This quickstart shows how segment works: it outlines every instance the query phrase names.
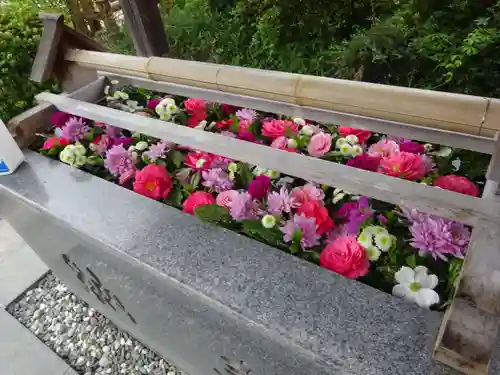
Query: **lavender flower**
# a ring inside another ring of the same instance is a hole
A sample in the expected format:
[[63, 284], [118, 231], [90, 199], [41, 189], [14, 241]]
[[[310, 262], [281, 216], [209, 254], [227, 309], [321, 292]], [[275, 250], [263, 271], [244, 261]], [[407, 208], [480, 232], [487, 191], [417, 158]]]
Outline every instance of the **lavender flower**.
[[309, 248], [318, 245], [320, 236], [316, 232], [316, 223], [315, 218], [308, 218], [303, 215], [296, 215], [292, 219], [286, 222], [284, 226], [279, 229], [284, 233], [284, 241], [288, 242], [292, 241], [294, 235], [297, 231], [301, 231], [301, 244], [303, 248]]
[[72, 141], [78, 141], [83, 139], [86, 133], [88, 133], [90, 129], [86, 124], [82, 118], [75, 117], [71, 117], [65, 124], [62, 128], [61, 132], [61, 136], [66, 139]]
[[121, 136], [121, 129], [118, 127], [113, 126], [109, 125], [106, 125], [106, 134], [111, 138], [120, 138]]
[[410, 228], [410, 231], [413, 237], [411, 241], [411, 246], [419, 250], [419, 255], [422, 256], [428, 253], [435, 259], [439, 259], [447, 261], [446, 255], [451, 255], [459, 258], [463, 258], [470, 239], [470, 230], [464, 225], [455, 221], [439, 218], [432, 215], [427, 215], [423, 214], [423, 218], [418, 221], [414, 221]]
[[351, 235], [357, 235], [362, 224], [367, 220], [374, 216], [374, 212], [369, 203], [369, 199], [366, 197], [360, 197], [357, 203], [357, 208], [350, 211], [348, 215], [348, 221], [346, 224], [346, 231]]
[[202, 176], [204, 180], [202, 183], [203, 186], [210, 188], [212, 188], [218, 193], [232, 189], [234, 183], [230, 179], [227, 173], [222, 170], [224, 169], [218, 168], [213, 168], [206, 171], [202, 171]]
[[257, 219], [259, 212], [259, 205], [258, 201], [254, 200], [248, 192], [241, 192], [232, 200], [232, 205], [230, 209], [230, 213], [233, 219], [240, 221], [243, 220], [253, 220]]
[[110, 171], [110, 173], [117, 177], [130, 171], [134, 169], [132, 158], [129, 152], [121, 145], [117, 145], [108, 150], [106, 154], [106, 158], [104, 162], [105, 167]]
[[257, 112], [251, 109], [245, 108], [237, 111], [236, 111], [235, 115], [241, 120], [245, 120], [249, 122], [250, 123], [252, 123], [257, 116]]
[[165, 141], [162, 141], [150, 146], [148, 151], [147, 151], [143, 154], [147, 155], [152, 162], [157, 162], [155, 161], [159, 159], [165, 157], [167, 152], [172, 148], [172, 143], [170, 142]]
[[218, 156], [214, 158], [211, 164], [211, 167], [214, 168], [220, 168], [226, 171], [229, 165], [232, 161], [233, 160], [222, 156]]
[[285, 187], [281, 187], [280, 192], [271, 192], [268, 196], [267, 204], [268, 206], [268, 212], [272, 214], [279, 214], [279, 215], [283, 212], [290, 213], [292, 208], [293, 198], [291, 198], [288, 191]]

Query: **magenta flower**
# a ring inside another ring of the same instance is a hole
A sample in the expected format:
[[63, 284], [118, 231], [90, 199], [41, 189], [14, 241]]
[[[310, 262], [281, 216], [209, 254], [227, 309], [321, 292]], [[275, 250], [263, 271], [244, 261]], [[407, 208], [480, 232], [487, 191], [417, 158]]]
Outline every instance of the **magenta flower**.
[[153, 110], [155, 110], [158, 105], [162, 100], [161, 98], [154, 98], [149, 100], [148, 100], [147, 104], [147, 108]]
[[375, 157], [389, 157], [400, 152], [400, 146], [394, 141], [385, 139], [378, 142], [370, 146], [368, 150], [368, 155]]
[[258, 201], [254, 200], [251, 195], [247, 192], [241, 192], [236, 196], [234, 197], [231, 204], [230, 213], [233, 219], [240, 221], [243, 220], [254, 220], [258, 218], [259, 211], [259, 205]]
[[347, 164], [349, 166], [365, 170], [374, 172], [378, 171], [379, 166], [380, 162], [380, 157], [372, 156], [371, 156], [367, 154], [362, 154], [356, 156], [348, 161]]
[[246, 108], [236, 111], [235, 115], [241, 120], [245, 120], [250, 123], [252, 123], [255, 119], [257, 116], [257, 112], [254, 110]]
[[301, 239], [300, 243], [303, 248], [309, 248], [318, 245], [319, 241], [320, 235], [316, 233], [316, 222], [315, 218], [308, 218], [303, 215], [299, 215], [295, 214], [293, 218], [286, 222], [284, 226], [279, 229], [285, 234], [283, 238], [286, 243], [292, 241], [293, 237], [296, 232], [300, 231], [301, 235]]
[[249, 183], [248, 190], [249, 193], [253, 198], [260, 199], [266, 196], [270, 188], [270, 181], [271, 181], [269, 177], [264, 175], [260, 175], [256, 177], [255, 177], [253, 181]]
[[374, 215], [374, 211], [370, 206], [368, 197], [360, 197], [357, 201], [353, 202], [348, 202], [344, 203], [342, 207], [337, 211], [336, 216], [347, 220], [345, 227], [345, 231], [350, 235], [357, 235], [361, 226], [366, 220], [371, 219]]
[[290, 195], [288, 191], [285, 187], [281, 187], [280, 192], [272, 192], [268, 195], [267, 204], [267, 209], [269, 213], [279, 215], [284, 212], [286, 213], [290, 213], [292, 209], [293, 203], [293, 199]]
[[68, 120], [70, 119], [71, 115], [65, 112], [61, 112], [59, 111], [53, 113], [50, 118], [53, 125], [59, 128], [63, 127]]
[[121, 176], [123, 174], [130, 173], [134, 168], [133, 162], [131, 156], [127, 150], [121, 145], [117, 145], [112, 147], [111, 149], [107, 151], [106, 156], [104, 163], [105, 167], [110, 171], [110, 173], [117, 177]]
[[424, 145], [415, 142], [409, 141], [410, 142], [405, 142], [400, 144], [400, 151], [405, 152], [407, 152], [415, 154], [424, 154], [425, 150], [424, 149]]
[[211, 166], [213, 168], [222, 168], [220, 169], [226, 170], [228, 166], [232, 161], [232, 159], [217, 155], [213, 160]]
[[233, 182], [230, 179], [228, 175], [223, 169], [219, 168], [213, 168], [206, 171], [202, 171], [202, 176], [204, 180], [202, 183], [202, 185], [209, 188], [213, 188], [218, 194], [224, 191], [231, 190], [233, 186]]
[[106, 125], [105, 128], [106, 134], [111, 138], [120, 138], [121, 136], [121, 129], [118, 127], [117, 127], [110, 125]]
[[82, 140], [86, 134], [91, 130], [82, 119], [83, 118], [71, 117], [65, 124], [61, 129], [61, 136], [66, 139], [72, 141], [72, 142]]
[[470, 231], [466, 226], [458, 222], [440, 218], [430, 215], [425, 215], [424, 219], [419, 222], [415, 221], [409, 229], [413, 237], [410, 243], [411, 246], [419, 250], [419, 255], [422, 256], [429, 253], [434, 259], [438, 258], [447, 262], [447, 255], [451, 255], [459, 258], [463, 258], [470, 239]]
[[145, 151], [144, 154], [148, 156], [148, 157], [152, 162], [156, 162], [157, 160], [165, 157], [167, 152], [171, 149], [173, 144], [170, 142], [165, 141], [162, 141], [150, 146], [148, 151]]

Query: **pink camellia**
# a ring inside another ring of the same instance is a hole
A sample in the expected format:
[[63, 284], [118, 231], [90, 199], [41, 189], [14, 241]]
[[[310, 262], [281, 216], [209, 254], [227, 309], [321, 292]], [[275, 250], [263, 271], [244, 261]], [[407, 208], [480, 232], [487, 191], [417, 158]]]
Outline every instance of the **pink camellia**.
[[216, 199], [210, 193], [202, 191], [198, 191], [193, 193], [184, 201], [183, 206], [183, 211], [193, 216], [196, 208], [202, 206], [210, 204], [216, 204]]
[[275, 139], [282, 136], [296, 134], [298, 130], [298, 126], [291, 121], [287, 120], [268, 119], [263, 121], [262, 130], [262, 135]]
[[372, 133], [366, 130], [360, 129], [351, 128], [351, 127], [340, 126], [338, 129], [339, 133], [342, 137], [345, 137], [349, 135], [356, 135], [358, 139], [360, 144], [364, 143], [371, 137]]
[[188, 98], [184, 103], [184, 107], [189, 114], [192, 114], [202, 112], [206, 112], [206, 103], [204, 99]]
[[206, 170], [210, 168], [213, 160], [214, 156], [211, 154], [200, 151], [192, 151], [186, 155], [184, 160], [184, 164], [194, 170]]
[[349, 278], [354, 279], [365, 275], [369, 272], [370, 263], [367, 258], [365, 249], [359, 243], [354, 236], [346, 236], [344, 235], [336, 239], [324, 248], [320, 256], [320, 266]]
[[324, 198], [324, 192], [313, 184], [307, 184], [300, 187], [296, 187], [292, 189], [290, 196], [293, 208], [298, 208], [302, 206], [305, 202], [313, 200], [322, 201]]
[[133, 190], [138, 193], [147, 197], [157, 200], [167, 198], [173, 186], [172, 180], [164, 166], [150, 164], [140, 171], [136, 171], [135, 180], [133, 184]]
[[228, 190], [223, 192], [222, 192], [217, 196], [216, 200], [216, 204], [220, 206], [225, 207], [230, 209], [232, 205], [233, 200], [239, 195], [238, 191], [234, 190]]
[[465, 177], [456, 175], [447, 175], [438, 177], [434, 182], [434, 186], [440, 187], [440, 188], [471, 196], [478, 197], [480, 194], [480, 189], [471, 181]]
[[42, 150], [46, 150], [51, 149], [57, 147], [65, 147], [65, 146], [70, 144], [71, 142], [67, 139], [55, 136], [52, 137], [47, 139], [46, 139], [43, 145]]
[[406, 152], [400, 152], [388, 157], [382, 158], [380, 165], [381, 171], [384, 174], [395, 177], [399, 177], [408, 180], [416, 181], [424, 177], [427, 169], [425, 164], [420, 156], [418, 155]]
[[425, 152], [424, 145], [416, 142], [410, 141], [409, 142], [405, 142], [400, 144], [400, 151], [413, 153], [416, 154], [424, 154]]
[[389, 157], [400, 152], [400, 146], [395, 141], [391, 140], [384, 139], [372, 145], [368, 149], [368, 155], [375, 157]]
[[270, 181], [271, 181], [269, 177], [264, 175], [260, 175], [255, 177], [253, 181], [251, 181], [248, 187], [248, 191], [251, 196], [256, 199], [260, 199], [266, 196], [270, 188]]
[[316, 157], [320, 157], [326, 154], [330, 150], [332, 142], [331, 136], [323, 132], [315, 134], [311, 137], [308, 147], [308, 151], [310, 155]]
[[161, 98], [154, 98], [149, 100], [148, 100], [147, 104], [147, 108], [153, 110], [155, 110], [158, 105], [162, 100]]

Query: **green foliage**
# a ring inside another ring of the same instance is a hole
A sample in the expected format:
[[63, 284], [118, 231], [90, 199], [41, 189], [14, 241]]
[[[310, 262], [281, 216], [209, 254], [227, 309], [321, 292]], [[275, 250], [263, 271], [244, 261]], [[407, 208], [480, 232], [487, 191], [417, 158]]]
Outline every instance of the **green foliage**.
[[38, 15], [30, 5], [16, 4], [15, 9], [9, 4], [0, 5], [0, 91], [1, 95], [0, 106], [0, 118], [5, 121], [34, 105], [33, 95], [50, 87], [51, 85], [40, 86], [28, 81], [41, 33], [41, 23], [38, 19]]

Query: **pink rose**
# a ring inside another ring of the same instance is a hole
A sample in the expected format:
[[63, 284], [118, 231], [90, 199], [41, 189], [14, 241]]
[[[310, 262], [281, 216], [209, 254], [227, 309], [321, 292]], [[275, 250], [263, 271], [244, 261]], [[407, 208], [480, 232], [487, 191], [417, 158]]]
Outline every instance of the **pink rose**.
[[354, 279], [365, 275], [369, 272], [370, 263], [367, 258], [365, 250], [353, 236], [341, 236], [333, 241], [322, 250], [320, 257], [320, 266], [349, 278]]
[[400, 152], [400, 146], [394, 141], [385, 139], [378, 142], [370, 146], [367, 153], [373, 157], [387, 157], [391, 156]]
[[384, 174], [395, 177], [399, 177], [405, 179], [414, 181], [424, 178], [426, 171], [426, 166], [419, 155], [405, 152], [401, 152], [388, 157], [382, 158], [380, 165], [381, 171]]
[[206, 104], [205, 100], [201, 99], [189, 98], [184, 103], [184, 107], [189, 114], [199, 113], [202, 112], [206, 112]]
[[251, 181], [248, 187], [248, 192], [253, 198], [260, 199], [266, 196], [270, 188], [270, 181], [271, 181], [269, 177], [264, 175], [260, 175], [256, 177], [255, 177], [253, 181]]
[[229, 209], [231, 208], [233, 200], [239, 195], [238, 191], [234, 190], [228, 190], [223, 192], [222, 192], [217, 196], [216, 200], [216, 204], [220, 206], [225, 207]]
[[298, 208], [302, 206], [305, 202], [313, 200], [323, 201], [324, 197], [324, 191], [311, 184], [307, 184], [301, 187], [297, 187], [293, 188], [291, 192], [290, 197], [293, 203], [292, 204], [294, 208]]
[[212, 154], [207, 153], [200, 151], [193, 151], [188, 153], [185, 157], [184, 162], [185, 165], [195, 170], [206, 170], [210, 168], [214, 157]]
[[471, 181], [465, 177], [456, 175], [447, 175], [438, 177], [434, 182], [434, 186], [440, 187], [440, 188], [459, 193], [476, 197], [480, 196], [480, 189]]
[[349, 135], [356, 135], [358, 138], [360, 144], [364, 143], [371, 137], [372, 133], [366, 130], [360, 129], [351, 128], [351, 127], [340, 126], [338, 129], [339, 133], [342, 137], [345, 137]]
[[320, 157], [327, 153], [330, 150], [332, 142], [330, 135], [324, 133], [323, 131], [319, 133], [315, 134], [311, 137], [308, 147], [308, 151], [310, 155], [316, 157]]
[[271, 147], [278, 149], [283, 149], [288, 147], [288, 140], [286, 137], [282, 136], [279, 137], [273, 140], [272, 144], [271, 142]]
[[282, 120], [268, 119], [263, 122], [262, 129], [262, 135], [275, 139], [281, 136], [290, 135], [296, 134], [298, 130], [298, 126], [291, 121], [287, 120]]
[[162, 166], [150, 164], [140, 171], [136, 172], [135, 180], [133, 186], [133, 190], [138, 193], [147, 197], [157, 200], [167, 198], [173, 186], [172, 179], [168, 174], [166, 168]]
[[196, 208], [202, 206], [210, 204], [215, 204], [216, 202], [215, 198], [211, 194], [207, 192], [202, 191], [198, 191], [193, 193], [184, 201], [183, 206], [183, 211], [193, 216]]

